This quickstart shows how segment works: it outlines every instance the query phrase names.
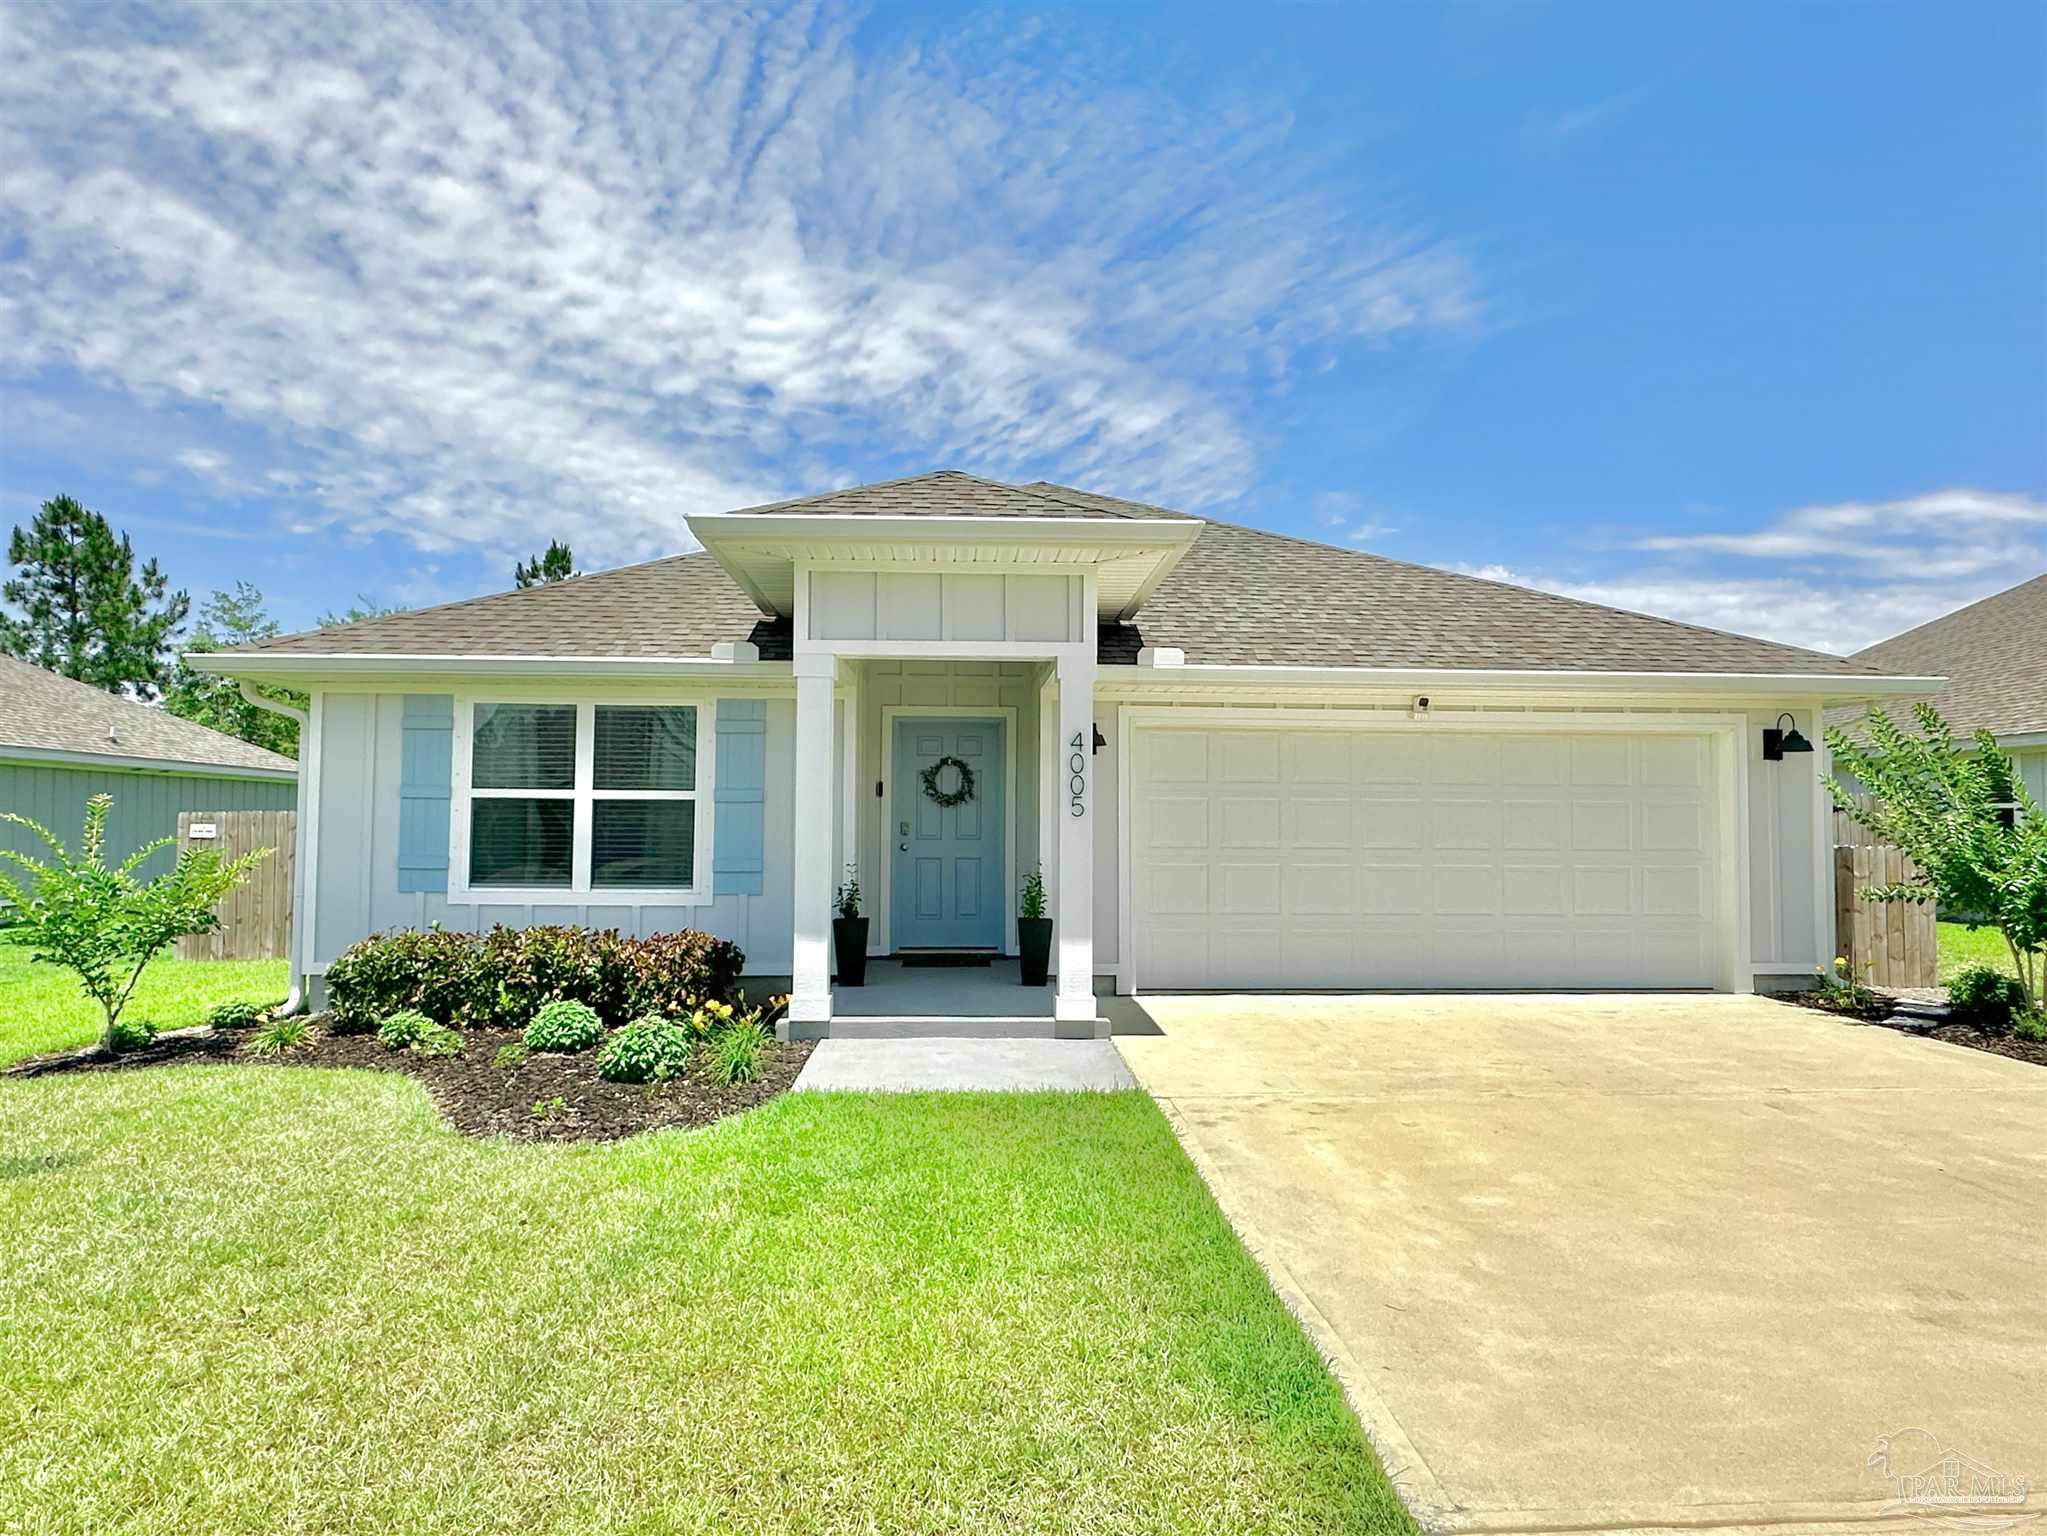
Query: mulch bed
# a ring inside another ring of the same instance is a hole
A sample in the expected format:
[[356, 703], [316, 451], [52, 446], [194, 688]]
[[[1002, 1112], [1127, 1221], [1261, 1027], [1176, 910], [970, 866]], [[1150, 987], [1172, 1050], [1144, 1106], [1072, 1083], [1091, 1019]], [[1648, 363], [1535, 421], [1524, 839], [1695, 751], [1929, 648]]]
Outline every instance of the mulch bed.
[[1781, 993], [1781, 999], [1849, 1022], [1887, 1028], [1919, 1038], [1933, 1039], [2047, 1067], [2047, 1043], [2028, 1042], [2012, 1036], [1990, 1036], [1968, 1026], [1952, 1023], [1938, 1023], [1923, 1027], [1902, 1021], [1897, 1022], [1887, 998], [1880, 1013], [1856, 1014], [1828, 1006], [1815, 992]]
[[594, 1051], [565, 1055], [535, 1053], [511, 1068], [493, 1064], [500, 1047], [521, 1042], [518, 1030], [464, 1030], [465, 1052], [449, 1058], [386, 1050], [373, 1034], [336, 1035], [322, 1031], [308, 1047], [277, 1057], [252, 1057], [241, 1050], [244, 1034], [200, 1028], [166, 1033], [145, 1049], [112, 1056], [95, 1047], [19, 1063], [9, 1075], [32, 1076], [60, 1072], [122, 1071], [196, 1062], [350, 1068], [403, 1073], [421, 1081], [446, 1119], [465, 1134], [529, 1141], [615, 1140], [653, 1129], [699, 1127], [766, 1102], [789, 1089], [811, 1053], [814, 1042], [768, 1042], [760, 1077], [749, 1083], [725, 1084], [711, 1075], [707, 1050], [700, 1047], [681, 1076], [659, 1085], [610, 1083], [597, 1076]]

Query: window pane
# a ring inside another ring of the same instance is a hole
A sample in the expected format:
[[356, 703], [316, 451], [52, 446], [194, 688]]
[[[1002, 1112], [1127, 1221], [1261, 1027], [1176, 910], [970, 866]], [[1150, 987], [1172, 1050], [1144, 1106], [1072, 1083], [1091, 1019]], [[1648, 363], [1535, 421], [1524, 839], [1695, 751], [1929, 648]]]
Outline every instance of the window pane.
[[695, 789], [697, 710], [692, 706], [640, 707], [601, 707], [596, 708], [594, 788], [607, 790], [650, 789], [685, 791]]
[[567, 705], [480, 704], [475, 707], [472, 753], [472, 786], [478, 788], [570, 790], [574, 787], [576, 707]]
[[693, 883], [695, 801], [598, 800], [594, 802], [590, 878], [593, 886], [690, 887]]
[[568, 886], [572, 880], [573, 801], [562, 799], [512, 799], [490, 798], [471, 801], [470, 882], [477, 886]]

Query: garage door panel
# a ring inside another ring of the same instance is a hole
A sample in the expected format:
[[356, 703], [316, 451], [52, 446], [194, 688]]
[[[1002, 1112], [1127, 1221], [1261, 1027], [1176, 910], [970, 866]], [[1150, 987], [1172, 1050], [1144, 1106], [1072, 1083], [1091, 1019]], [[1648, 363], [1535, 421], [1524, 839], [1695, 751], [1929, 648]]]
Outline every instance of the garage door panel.
[[1718, 978], [1720, 897], [1714, 751], [1708, 738], [1670, 734], [1161, 727], [1139, 727], [1132, 760], [1132, 949], [1143, 988], [1643, 987], [1712, 985]]
[[1581, 800], [1573, 803], [1571, 810], [1571, 846], [1574, 851], [1627, 851], [1632, 845], [1633, 804], [1626, 800]]
[[1234, 916], [1280, 915], [1282, 911], [1281, 898], [1282, 876], [1279, 863], [1219, 863], [1216, 910], [1219, 914]]
[[1281, 802], [1277, 797], [1248, 798], [1230, 795], [1218, 801], [1221, 808], [1219, 846], [1225, 849], [1276, 849], [1280, 846]]
[[1366, 849], [1417, 849], [1423, 846], [1426, 833], [1424, 802], [1418, 799], [1393, 799], [1365, 798], [1358, 803], [1359, 845]]
[[1436, 799], [1431, 805], [1430, 843], [1434, 848], [1444, 849], [1490, 850], [1499, 847], [1501, 806], [1497, 799], [1468, 798], [1451, 800]]

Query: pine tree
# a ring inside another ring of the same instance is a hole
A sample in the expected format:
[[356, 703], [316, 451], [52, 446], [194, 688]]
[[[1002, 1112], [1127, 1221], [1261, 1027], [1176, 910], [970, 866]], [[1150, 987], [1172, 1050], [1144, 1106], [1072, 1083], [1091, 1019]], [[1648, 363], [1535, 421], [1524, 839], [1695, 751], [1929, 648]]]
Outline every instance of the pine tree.
[[544, 554], [535, 556], [530, 562], [518, 562], [515, 566], [515, 581], [518, 588], [523, 589], [564, 580], [574, 574], [571, 547], [559, 540], [551, 541]]
[[[235, 680], [191, 668], [180, 659], [162, 703], [168, 712], [287, 756], [297, 756], [299, 729], [297, 721], [248, 702]], [[262, 592], [249, 582], [238, 582], [232, 591], [215, 591], [201, 606], [198, 623], [187, 649], [196, 653], [219, 651], [272, 638], [281, 632], [279, 624], [267, 614]], [[301, 711], [307, 707], [307, 695], [286, 689], [264, 686], [257, 690], [264, 696]]]
[[169, 591], [167, 577], [153, 558], [137, 573], [132, 542], [126, 534], [117, 537], [105, 518], [66, 495], [45, 500], [30, 528], [14, 527], [7, 552], [16, 572], [0, 589], [0, 596], [20, 614], [0, 612], [0, 652], [112, 692], [154, 693], [167, 678], [172, 643], [191, 606], [186, 591]]

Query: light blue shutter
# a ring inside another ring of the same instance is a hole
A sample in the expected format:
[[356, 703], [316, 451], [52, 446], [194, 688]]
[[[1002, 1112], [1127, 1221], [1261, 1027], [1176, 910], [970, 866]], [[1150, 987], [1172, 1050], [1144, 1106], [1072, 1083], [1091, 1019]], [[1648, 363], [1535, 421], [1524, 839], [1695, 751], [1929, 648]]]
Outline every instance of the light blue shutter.
[[405, 695], [403, 703], [397, 889], [401, 892], [447, 892], [448, 886], [449, 836], [452, 765], [453, 698], [446, 695]]
[[760, 895], [763, 889], [766, 701], [722, 699], [716, 706], [716, 766], [713, 895]]

